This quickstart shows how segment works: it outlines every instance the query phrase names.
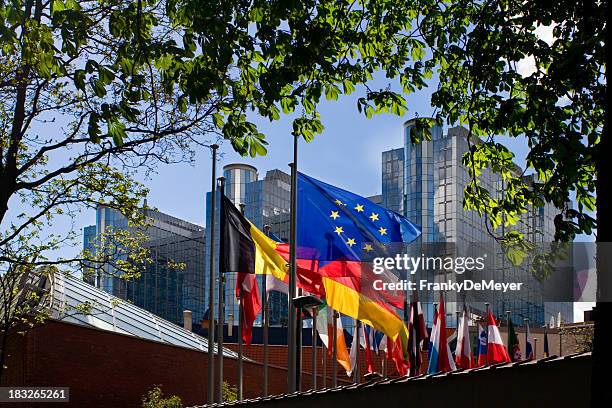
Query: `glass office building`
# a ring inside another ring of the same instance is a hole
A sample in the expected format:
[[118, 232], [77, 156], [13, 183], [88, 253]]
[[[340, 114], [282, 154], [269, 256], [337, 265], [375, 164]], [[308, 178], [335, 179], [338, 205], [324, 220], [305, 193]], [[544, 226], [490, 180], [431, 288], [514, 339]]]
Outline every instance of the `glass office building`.
[[[469, 175], [462, 163], [462, 156], [468, 151], [467, 130], [462, 127], [452, 127], [445, 135], [441, 126], [431, 127], [431, 140], [413, 146], [410, 135], [415, 125], [414, 119], [404, 123], [403, 147], [382, 152], [382, 205], [405, 216], [422, 227], [422, 236], [410, 246], [419, 254], [423, 246], [434, 243], [472, 243], [486, 250], [499, 247], [487, 230], [483, 220], [477, 213], [463, 210], [464, 187], [469, 183]], [[526, 294], [526, 300], [516, 296], [501, 297], [497, 303], [491, 305], [495, 314], [500, 316], [511, 309], [513, 320], [518, 324], [523, 324], [523, 318], [527, 318], [535, 325], [543, 325], [550, 316], [561, 312], [564, 322], [571, 322], [573, 318], [573, 307], [571, 303], [554, 303], [534, 302], [538, 297], [537, 293]], [[549, 203], [542, 207], [532, 207], [519, 223], [520, 229], [531, 243], [544, 243], [553, 241], [555, 208]], [[494, 194], [503, 194], [504, 188], [501, 177], [485, 168], [480, 177], [481, 185]], [[447, 295], [447, 313], [454, 314], [458, 304], [460, 309], [464, 301], [470, 305], [475, 313], [483, 313], [477, 307], [485, 308], [477, 299], [453, 298], [454, 292]], [[524, 280], [534, 278], [523, 268], [514, 268], [504, 263], [501, 256], [495, 256], [496, 269]], [[433, 293], [419, 293], [429, 326], [433, 315]], [[426, 279], [445, 280], [443, 275], [415, 277]], [[516, 165], [516, 174], [522, 174], [522, 170]], [[449, 319], [453, 325], [455, 319]]]
[[[283, 241], [287, 241], [289, 236], [290, 182], [290, 175], [279, 170], [269, 170], [263, 179], [259, 179], [256, 167], [244, 164], [230, 164], [223, 167], [223, 176], [225, 180], [225, 195], [239, 208], [243, 205], [246, 218], [263, 231], [265, 225], [270, 226], [270, 232]], [[229, 273], [225, 275], [224, 318], [227, 322], [232, 321], [236, 324], [239, 311], [237, 300], [235, 296], [236, 273]], [[288, 300], [285, 294], [277, 292], [271, 292], [269, 297], [270, 325], [275, 326], [282, 326], [287, 324], [287, 316]], [[217, 198], [217, 226], [215, 244], [216, 269], [218, 267], [218, 231], [219, 202]], [[210, 214], [212, 193], [208, 192], [206, 198], [206, 221], [210, 220]], [[205, 265], [205, 278], [207, 282], [210, 275], [208, 253]], [[214, 314], [217, 315], [218, 305], [215, 295]], [[262, 294], [261, 276], [258, 276], [258, 286]], [[261, 324], [261, 313], [255, 322], [255, 326]], [[208, 304], [208, 296], [205, 303]], [[207, 240], [212, 238], [208, 235]], [[213, 273], [218, 274], [218, 270]]]
[[[86, 276], [85, 281], [121, 299], [127, 300], [140, 307], [154, 314], [179, 325], [183, 326], [183, 310], [192, 310], [194, 324], [198, 325], [204, 316], [205, 308], [204, 296], [206, 283], [203, 278], [205, 250], [205, 232], [203, 227], [188, 222], [154, 210], [147, 210], [146, 214], [149, 225], [142, 231], [147, 238], [143, 245], [148, 251], [152, 262], [145, 266], [139, 278], [129, 281], [119, 279], [112, 265], [104, 265], [100, 273]], [[113, 230], [131, 230], [125, 217], [111, 208], [100, 206], [97, 210], [96, 225], [84, 227], [84, 247], [92, 252], [96, 251], [98, 247], [97, 243], [100, 235]]]

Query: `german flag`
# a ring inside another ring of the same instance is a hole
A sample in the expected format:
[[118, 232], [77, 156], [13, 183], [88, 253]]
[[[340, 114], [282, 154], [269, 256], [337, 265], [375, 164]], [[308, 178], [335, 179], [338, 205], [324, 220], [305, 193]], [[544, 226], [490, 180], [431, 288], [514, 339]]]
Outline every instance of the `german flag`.
[[221, 202], [220, 227], [220, 257], [219, 266], [221, 273], [232, 272], [254, 274], [271, 274], [282, 281], [286, 280], [288, 269], [287, 263], [276, 250], [278, 244], [249, 222], [226, 196], [222, 193]]

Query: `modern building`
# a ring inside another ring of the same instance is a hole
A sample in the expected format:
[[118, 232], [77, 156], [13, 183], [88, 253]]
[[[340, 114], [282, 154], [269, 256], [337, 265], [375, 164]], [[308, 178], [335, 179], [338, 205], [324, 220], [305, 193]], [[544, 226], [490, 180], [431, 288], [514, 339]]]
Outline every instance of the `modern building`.
[[[290, 175], [278, 169], [268, 171], [264, 177], [260, 180], [256, 168], [246, 164], [229, 164], [223, 167], [223, 176], [225, 180], [225, 194], [238, 208], [243, 207], [245, 216], [262, 231], [266, 225], [270, 227], [270, 232], [277, 238], [283, 241], [287, 241], [289, 237], [290, 181]], [[271, 292], [268, 299], [270, 314], [270, 326], [282, 326], [286, 325], [288, 302], [287, 296], [279, 292]], [[229, 273], [225, 276], [224, 319], [229, 322], [237, 320], [239, 311], [237, 300], [235, 296], [236, 273]], [[206, 219], [208, 224], [210, 218], [212, 193], [208, 192], [206, 196]], [[208, 281], [210, 274], [209, 254], [207, 252], [205, 266], [205, 280]], [[218, 229], [217, 227], [215, 242], [216, 267], [218, 268]], [[261, 324], [261, 315], [255, 320], [255, 325]], [[218, 309], [218, 299], [215, 299], [215, 316]], [[259, 290], [261, 294], [261, 277], [258, 277]], [[219, 201], [217, 201], [217, 225], [219, 213]], [[207, 240], [210, 240], [210, 228], [207, 228]], [[208, 304], [208, 294], [206, 294], [206, 304]]]
[[[148, 250], [151, 261], [144, 266], [139, 278], [127, 281], [119, 278], [113, 265], [106, 264], [94, 274], [84, 277], [86, 281], [112, 295], [130, 302], [171, 322], [183, 325], [183, 310], [191, 310], [194, 322], [197, 325], [204, 318], [205, 308], [204, 296], [206, 285], [203, 274], [206, 248], [205, 243], [205, 231], [202, 227], [155, 210], [146, 210], [148, 225], [141, 231], [146, 238], [142, 246]], [[117, 211], [101, 205], [97, 210], [96, 225], [84, 227], [84, 248], [94, 253], [100, 249], [99, 240], [108, 233], [119, 230], [137, 232], [129, 226], [126, 218]], [[118, 255], [118, 259], [126, 260], [126, 255]]]
[[[476, 212], [463, 210], [464, 190], [471, 178], [462, 163], [462, 157], [469, 150], [467, 129], [453, 126], [445, 135], [441, 126], [433, 126], [430, 130], [432, 138], [415, 145], [411, 143], [411, 133], [415, 127], [415, 120], [409, 120], [404, 124], [403, 147], [382, 152], [382, 205], [405, 216], [422, 227], [422, 236], [413, 244], [417, 251], [424, 246], [440, 243], [449, 244], [472, 243], [488, 249], [499, 247], [487, 229], [483, 219]], [[573, 318], [573, 303], [547, 303], [535, 300], [539, 294], [523, 294], [525, 298], [514, 296], [503, 297], [491, 305], [495, 314], [500, 316], [511, 309], [513, 321], [521, 325], [524, 318], [528, 318], [532, 325], [543, 325], [551, 315], [556, 317], [560, 311], [564, 322], [570, 322]], [[551, 203], [540, 207], [533, 207], [518, 223], [520, 231], [534, 244], [552, 242], [554, 235], [554, 217], [557, 213]], [[494, 194], [503, 194], [504, 188], [502, 177], [485, 168], [480, 176], [481, 185]], [[495, 256], [496, 268], [504, 268], [504, 273], [511, 273], [524, 279], [534, 279], [524, 268], [515, 268], [503, 263], [501, 256]], [[433, 314], [433, 302], [437, 302], [432, 293], [419, 293], [420, 300], [425, 302], [425, 314], [430, 325]], [[448, 298], [447, 313], [454, 315], [457, 306], [461, 309], [464, 299]], [[478, 307], [478, 299], [470, 299], [477, 304], [474, 312], [483, 312]], [[522, 174], [522, 170], [516, 165], [516, 174]], [[537, 182], [534, 176], [525, 176], [533, 182]], [[442, 280], [442, 275], [433, 278]], [[480, 142], [475, 140], [470, 143]]]

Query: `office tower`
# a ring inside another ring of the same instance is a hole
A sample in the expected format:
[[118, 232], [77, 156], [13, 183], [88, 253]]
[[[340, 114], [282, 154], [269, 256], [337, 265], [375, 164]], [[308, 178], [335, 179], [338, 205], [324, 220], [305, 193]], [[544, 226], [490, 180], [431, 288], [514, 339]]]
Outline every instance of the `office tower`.
[[[487, 250], [500, 251], [499, 247], [487, 229], [483, 219], [476, 212], [463, 210], [464, 190], [470, 179], [470, 175], [462, 164], [462, 157], [469, 149], [467, 137], [468, 131], [462, 127], [452, 127], [445, 135], [441, 126], [436, 125], [431, 128], [431, 139], [416, 145], [411, 144], [410, 132], [415, 128], [415, 120], [409, 120], [404, 124], [403, 147], [382, 152], [382, 205], [405, 216], [422, 227], [422, 235], [412, 246], [418, 253], [423, 245], [431, 247], [432, 243], [461, 244], [466, 243]], [[538, 298], [538, 293], [525, 293], [520, 296], [502, 296], [492, 307], [495, 315], [503, 315], [507, 309], [513, 311], [513, 320], [520, 324], [528, 317], [533, 324], [544, 324], [549, 315], [561, 311], [565, 322], [573, 321], [572, 303], [546, 304], [542, 301], [532, 301]], [[517, 228], [534, 244], [552, 242], [554, 235], [554, 217], [557, 213], [552, 205], [547, 203], [542, 207], [532, 207], [521, 219]], [[503, 194], [504, 188], [501, 176], [485, 168], [480, 176], [480, 184], [493, 194]], [[523, 280], [533, 279], [524, 268], [515, 268], [503, 263], [500, 256], [495, 256], [496, 268]], [[432, 302], [438, 302], [431, 293], [420, 293], [421, 300], [425, 299], [425, 313], [430, 325], [433, 314]], [[452, 313], [470, 299], [452, 298], [455, 293], [449, 293], [447, 312]], [[421, 277], [440, 281], [445, 280], [443, 275]], [[523, 173], [517, 165], [514, 170], [518, 176]], [[534, 176], [524, 176], [533, 182], [538, 182]], [[475, 138], [469, 143], [480, 143]], [[475, 308], [476, 313], [483, 312]]]
[[[122, 280], [115, 276], [116, 269], [110, 264], [104, 265], [101, 272], [84, 278], [87, 282], [115, 296], [129, 301], [156, 315], [179, 325], [183, 326], [183, 310], [192, 310], [194, 324], [198, 325], [204, 316], [205, 308], [204, 295], [207, 282], [203, 279], [205, 250], [205, 231], [202, 227], [155, 210], [147, 210], [146, 214], [148, 225], [142, 231], [146, 238], [142, 246], [149, 250], [149, 256], [152, 262], [143, 267], [140, 277], [129, 281]], [[101, 234], [107, 234], [117, 230], [135, 231], [128, 225], [127, 219], [117, 211], [101, 205], [96, 212], [96, 225], [84, 227], [84, 248], [94, 253], [98, 250]], [[118, 255], [118, 259], [127, 260], [126, 255]]]

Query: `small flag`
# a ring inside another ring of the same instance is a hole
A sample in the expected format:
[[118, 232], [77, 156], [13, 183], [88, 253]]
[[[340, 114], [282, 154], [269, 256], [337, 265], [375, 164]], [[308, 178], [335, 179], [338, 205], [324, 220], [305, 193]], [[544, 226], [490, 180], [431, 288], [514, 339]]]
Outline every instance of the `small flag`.
[[531, 335], [528, 323], [526, 326], [526, 334], [527, 332], [526, 338], [526, 342], [525, 359], [530, 360], [534, 359], [534, 356]]
[[266, 283], [266, 292], [276, 291], [279, 292], [284, 293], [288, 295], [289, 290], [287, 282], [282, 281], [270, 273], [265, 275]]
[[221, 201], [219, 269], [223, 272], [234, 272], [256, 274], [273, 274], [282, 280], [287, 274], [287, 263], [276, 251], [277, 244], [247, 220], [228, 198], [222, 194]]
[[238, 273], [236, 284], [236, 294], [237, 298], [240, 298], [240, 291], [242, 288], [242, 297], [240, 301], [242, 305], [243, 312], [242, 327], [242, 339], [246, 345], [250, 345], [252, 340], [252, 328], [257, 315], [262, 309], [256, 277], [256, 275], [247, 273]]
[[488, 364], [493, 364], [505, 362], [511, 362], [508, 352], [502, 341], [500, 333], [492, 313], [489, 309], [488, 321], [487, 352], [487, 358]]
[[448, 372], [456, 369], [455, 363], [452, 357], [446, 335], [445, 306], [443, 297], [441, 293], [440, 298], [440, 309], [438, 313], [437, 320], [434, 331], [432, 333], [432, 345], [431, 356], [429, 361], [428, 374], [434, 374], [440, 372]]
[[[364, 324], [362, 326], [363, 335], [362, 336], [365, 341], [365, 348], [367, 370], [369, 374], [374, 372], [374, 366], [372, 356], [372, 342], [376, 342], [374, 335], [375, 330]], [[373, 346], [377, 347], [376, 345]]]
[[387, 358], [394, 361], [399, 376], [407, 376], [409, 371], [409, 362], [405, 359], [403, 350], [405, 349], [402, 343], [401, 344], [402, 338], [398, 336], [395, 341], [388, 341], [387, 346]]
[[411, 303], [410, 309], [408, 330], [409, 332], [409, 338], [408, 349], [410, 365], [410, 375], [419, 375], [422, 362], [421, 353], [421, 343], [426, 340], [428, 336], [426, 328], [423, 314], [419, 300]]
[[[351, 345], [349, 357], [350, 359], [350, 370], [347, 370], [347, 376], [351, 377], [355, 369], [357, 361], [357, 356], [359, 352], [359, 342], [357, 338], [358, 334], [357, 333], [362, 331], [361, 329], [357, 330], [357, 322], [355, 319], [355, 330], [353, 334], [353, 337]], [[359, 333], [360, 338], [362, 333]]]
[[431, 354], [433, 346], [433, 334], [436, 329], [436, 324], [438, 317], [438, 312], [437, 307], [438, 306], [434, 305], [434, 310], [431, 334], [429, 338], [428, 357], [429, 360], [431, 360]]
[[510, 354], [511, 359], [513, 362], [520, 361], [522, 357], [518, 338], [513, 325], [512, 319], [509, 319], [508, 324], [508, 336], [509, 342], [508, 347]]
[[[322, 343], [326, 346], [329, 355], [332, 355], [332, 350], [330, 346], [332, 338], [333, 328], [333, 310], [328, 306], [323, 306], [317, 315], [317, 330]], [[342, 325], [342, 321], [339, 317], [337, 320], [336, 341], [336, 355], [338, 363], [348, 372], [351, 370], [350, 358], [345, 339]]]
[[362, 324], [363, 332], [364, 335], [360, 338], [360, 343], [362, 347], [366, 348], [366, 342], [369, 346], [369, 349], [378, 355], [380, 349], [380, 345], [385, 335], [381, 332], [366, 324]]
[[547, 333], [545, 330], [544, 337], [544, 342], [543, 349], [544, 347], [543, 356], [545, 358], [549, 357], [549, 347]]
[[464, 307], [462, 318], [459, 323], [458, 332], [457, 346], [455, 354], [455, 359], [457, 367], [464, 369], [474, 368], [474, 360], [470, 344], [469, 331], [469, 325], [467, 311]]
[[487, 365], [487, 333], [482, 326], [478, 323], [478, 337], [479, 341], [478, 346], [478, 360], [477, 362], [479, 367]]
[[382, 351], [383, 353], [387, 353], [387, 346], [388, 338], [387, 336], [383, 334], [383, 336], [380, 341], [378, 347], [378, 349]]

